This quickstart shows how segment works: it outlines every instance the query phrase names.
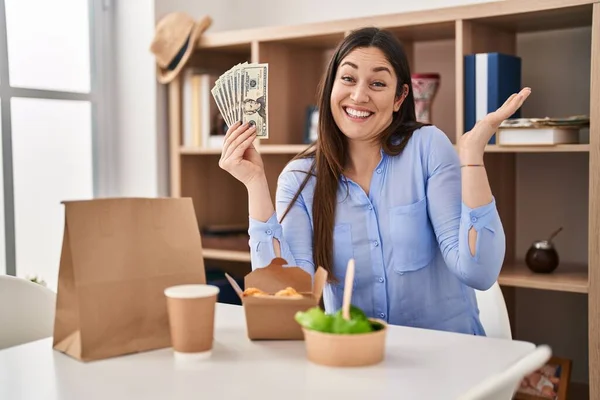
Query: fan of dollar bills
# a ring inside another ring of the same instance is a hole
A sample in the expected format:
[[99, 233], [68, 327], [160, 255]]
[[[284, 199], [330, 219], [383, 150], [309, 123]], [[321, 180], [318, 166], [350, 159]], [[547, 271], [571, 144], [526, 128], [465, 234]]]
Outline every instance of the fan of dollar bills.
[[265, 139], [269, 137], [268, 129], [267, 106], [268, 80], [268, 64], [245, 63], [236, 65], [219, 77], [211, 91], [220, 112], [229, 127], [239, 121], [243, 123], [252, 121], [256, 127], [256, 134], [258, 139]]

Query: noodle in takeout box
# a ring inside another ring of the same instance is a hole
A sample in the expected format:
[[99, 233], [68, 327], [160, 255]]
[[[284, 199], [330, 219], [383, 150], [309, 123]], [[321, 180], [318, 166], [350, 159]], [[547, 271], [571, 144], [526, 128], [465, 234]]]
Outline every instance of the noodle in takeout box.
[[248, 337], [253, 340], [272, 339], [303, 340], [304, 336], [301, 327], [295, 320], [295, 314], [299, 311], [304, 311], [312, 307], [318, 306], [327, 277], [327, 271], [323, 268], [319, 267], [315, 273], [314, 282], [310, 274], [296, 266], [287, 266], [287, 261], [281, 258], [274, 258], [268, 266], [256, 269], [245, 276], [244, 281], [245, 291], [242, 290], [233, 278], [225, 273], [226, 277], [240, 298], [245, 312]]

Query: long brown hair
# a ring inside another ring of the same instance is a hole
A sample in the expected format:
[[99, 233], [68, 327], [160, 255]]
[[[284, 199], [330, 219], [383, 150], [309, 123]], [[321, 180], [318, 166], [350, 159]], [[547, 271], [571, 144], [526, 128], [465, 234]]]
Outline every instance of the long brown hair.
[[347, 140], [336, 124], [331, 111], [330, 98], [340, 62], [352, 51], [357, 48], [376, 47], [382, 51], [393, 68], [397, 78], [396, 96], [402, 96], [404, 85], [408, 85], [408, 93], [399, 110], [394, 112], [391, 124], [381, 132], [378, 138], [384, 151], [389, 155], [397, 155], [401, 153], [414, 131], [424, 125], [416, 121], [416, 117], [411, 82], [411, 75], [407, 57], [400, 41], [390, 32], [372, 27], [352, 31], [337, 47], [330, 61], [326, 72], [318, 90], [318, 107], [319, 111], [318, 138], [314, 144], [298, 155], [294, 159], [314, 157], [312, 165], [306, 176], [281, 219], [283, 220], [311, 177], [316, 176], [313, 206], [313, 259], [316, 266], [321, 266], [328, 271], [329, 280], [334, 281], [338, 280], [333, 275], [333, 235], [338, 185], [348, 158], [348, 149]]

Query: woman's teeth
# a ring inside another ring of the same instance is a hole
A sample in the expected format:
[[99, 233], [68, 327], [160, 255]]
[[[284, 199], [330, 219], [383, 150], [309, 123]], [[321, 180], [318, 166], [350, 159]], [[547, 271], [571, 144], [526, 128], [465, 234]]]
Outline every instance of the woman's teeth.
[[351, 108], [347, 107], [348, 108], [345, 108], [346, 113], [352, 117], [359, 118], [365, 118], [369, 117], [372, 113], [367, 111], [363, 111], [355, 110]]

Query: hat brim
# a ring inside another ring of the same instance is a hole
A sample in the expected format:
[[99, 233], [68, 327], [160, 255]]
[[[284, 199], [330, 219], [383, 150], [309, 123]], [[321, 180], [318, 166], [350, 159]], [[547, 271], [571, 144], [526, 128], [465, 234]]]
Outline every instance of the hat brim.
[[208, 29], [208, 28], [212, 23], [211, 17], [206, 16], [196, 23], [190, 34], [188, 45], [185, 51], [176, 67], [172, 69], [163, 68], [157, 65], [157, 79], [159, 83], [164, 84], [169, 83], [178, 75], [189, 59], [195, 49], [197, 41], [201, 34]]

